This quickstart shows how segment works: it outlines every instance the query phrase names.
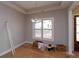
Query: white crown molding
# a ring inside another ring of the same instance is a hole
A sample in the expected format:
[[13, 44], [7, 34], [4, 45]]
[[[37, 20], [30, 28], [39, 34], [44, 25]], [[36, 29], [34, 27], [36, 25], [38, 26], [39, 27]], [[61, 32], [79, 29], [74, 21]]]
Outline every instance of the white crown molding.
[[79, 5], [79, 1], [74, 1], [76, 2], [73, 2], [70, 8], [69, 9], [69, 10], [73, 9]]
[[26, 10], [15, 4], [11, 2], [7, 2], [9, 1], [5, 2], [1, 2], [4, 4], [20, 12], [24, 14], [31, 14], [43, 12], [51, 11], [61, 9], [65, 8], [67, 7], [63, 5], [65, 4], [66, 6], [66, 3], [64, 2], [60, 2], [59, 4], [55, 5], [48, 6], [44, 6], [40, 8], [30, 9], [31, 10]]
[[32, 10], [25, 13], [29, 14], [33, 14], [36, 13], [45, 12], [57, 10], [66, 8], [67, 7], [63, 7], [59, 5], [59, 6], [52, 7], [42, 8], [34, 10]]
[[2, 1], [4, 2], [0, 2], [3, 4], [10, 7], [11, 8], [12, 8], [24, 14], [26, 14], [26, 11], [21, 8], [20, 7], [16, 5], [11, 3], [12, 2], [5, 1], [7, 2]]

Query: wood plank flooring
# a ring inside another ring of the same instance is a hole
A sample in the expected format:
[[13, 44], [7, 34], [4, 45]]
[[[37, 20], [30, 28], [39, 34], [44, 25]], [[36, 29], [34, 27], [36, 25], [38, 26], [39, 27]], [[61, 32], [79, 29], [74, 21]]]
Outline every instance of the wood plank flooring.
[[14, 56], [11, 54], [11, 52], [3, 56], [0, 57], [5, 58], [67, 58], [76, 57], [74, 58], [79, 57], [79, 52], [75, 52], [75, 55], [73, 56], [67, 56], [65, 51], [46, 51], [48, 50], [42, 51], [33, 47], [32, 44], [25, 44], [20, 47], [16, 49], [16, 52]]

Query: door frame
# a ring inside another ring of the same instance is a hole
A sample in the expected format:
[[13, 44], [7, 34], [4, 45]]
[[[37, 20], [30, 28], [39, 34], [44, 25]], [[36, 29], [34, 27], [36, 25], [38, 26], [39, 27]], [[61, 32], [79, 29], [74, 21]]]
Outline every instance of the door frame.
[[79, 15], [75, 15], [74, 18], [74, 51], [76, 51], [76, 44], [79, 43], [79, 42], [76, 41], [77, 37], [76, 39], [76, 17], [79, 17]]
[[79, 5], [79, 2], [77, 1], [76, 1], [72, 3], [68, 10], [68, 52], [67, 50], [68, 54], [67, 52], [68, 55], [73, 55], [74, 49], [74, 24], [73, 20], [74, 22], [73, 10], [75, 7]]

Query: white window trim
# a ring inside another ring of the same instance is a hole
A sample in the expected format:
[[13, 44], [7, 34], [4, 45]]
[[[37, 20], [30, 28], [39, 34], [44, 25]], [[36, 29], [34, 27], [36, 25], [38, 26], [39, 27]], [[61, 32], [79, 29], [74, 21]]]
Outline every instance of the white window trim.
[[[42, 33], [41, 34], [42, 37], [41, 38], [35, 38], [35, 37], [33, 37], [33, 32], [32, 32], [32, 39], [40, 39], [40, 40], [44, 40], [45, 38], [43, 38], [43, 31], [44, 29], [43, 29], [43, 20], [47, 20], [48, 19], [48, 20], [52, 20], [52, 29], [45, 29], [45, 30], [52, 30], [52, 38], [53, 40], [56, 39], [54, 38], [54, 31], [55, 29], [54, 29], [54, 18], [53, 17], [52, 18], [38, 18], [38, 19], [41, 19], [42, 20], [42, 29], [41, 29]], [[32, 29], [32, 31], [34, 30], [40, 30], [40, 29]], [[50, 40], [47, 38], [48, 40]], [[33, 18], [32, 19], [33, 19]], [[36, 19], [37, 19], [37, 18]], [[53, 29], [53, 30], [52, 29]]]

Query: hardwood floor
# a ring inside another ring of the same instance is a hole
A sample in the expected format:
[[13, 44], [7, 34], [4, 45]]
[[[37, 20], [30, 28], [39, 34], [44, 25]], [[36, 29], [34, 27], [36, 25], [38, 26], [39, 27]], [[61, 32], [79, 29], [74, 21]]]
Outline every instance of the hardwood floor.
[[32, 44], [24, 44], [24, 45], [16, 49], [16, 52], [14, 56], [11, 54], [11, 52], [3, 56], [0, 57], [5, 58], [66, 58], [70, 57], [68, 58], [73, 57], [79, 57], [79, 52], [75, 52], [75, 55], [73, 56], [67, 56], [65, 51], [46, 51], [48, 50], [42, 51], [33, 47]]

